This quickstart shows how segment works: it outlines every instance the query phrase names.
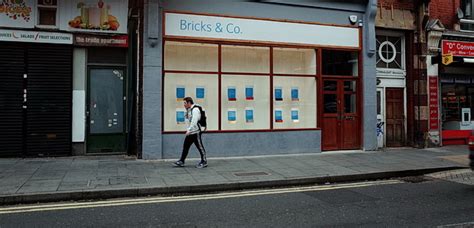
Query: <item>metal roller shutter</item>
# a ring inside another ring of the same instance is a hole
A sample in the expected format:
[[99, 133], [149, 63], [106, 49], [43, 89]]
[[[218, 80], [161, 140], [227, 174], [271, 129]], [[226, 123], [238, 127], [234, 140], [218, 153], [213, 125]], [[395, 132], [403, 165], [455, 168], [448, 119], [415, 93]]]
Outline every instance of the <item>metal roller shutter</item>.
[[23, 107], [23, 85], [24, 81], [23, 76], [25, 72], [25, 64], [24, 62], [25, 50], [22, 46], [13, 45], [10, 43], [0, 43], [0, 157], [19, 157], [23, 155]]
[[28, 76], [27, 83], [28, 105], [26, 118], [27, 128], [26, 145], [27, 156], [62, 156], [71, 154], [72, 108], [72, 47], [68, 46], [54, 45], [33, 45], [28, 48], [27, 55], [27, 68]]

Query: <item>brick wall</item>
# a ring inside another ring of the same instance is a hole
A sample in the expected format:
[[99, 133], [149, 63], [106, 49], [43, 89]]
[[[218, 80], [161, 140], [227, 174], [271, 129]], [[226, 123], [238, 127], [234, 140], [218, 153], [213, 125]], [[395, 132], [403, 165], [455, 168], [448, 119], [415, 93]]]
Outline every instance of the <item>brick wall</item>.
[[460, 6], [460, 0], [431, 0], [430, 7], [430, 18], [433, 19], [438, 19], [442, 22], [445, 27], [449, 29], [453, 29], [453, 25], [458, 22], [457, 16], [456, 15], [456, 11]]
[[392, 5], [394, 9], [414, 9], [415, 5], [413, 0], [379, 0], [377, 5], [386, 9], [391, 9]]

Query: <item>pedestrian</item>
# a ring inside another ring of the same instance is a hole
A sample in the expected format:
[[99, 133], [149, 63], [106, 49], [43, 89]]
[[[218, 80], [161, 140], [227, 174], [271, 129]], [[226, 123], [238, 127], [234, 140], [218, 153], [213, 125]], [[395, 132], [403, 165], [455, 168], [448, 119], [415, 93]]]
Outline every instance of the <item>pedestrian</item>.
[[184, 101], [184, 106], [186, 109], [186, 115], [185, 115], [187, 126], [186, 134], [183, 146], [181, 158], [177, 161], [172, 164], [177, 167], [184, 167], [186, 158], [188, 154], [190, 148], [193, 143], [195, 144], [199, 152], [201, 157], [201, 161], [196, 165], [196, 168], [204, 168], [208, 166], [206, 156], [206, 152], [202, 142], [202, 127], [206, 127], [205, 116], [205, 112], [203, 112], [202, 107], [194, 103], [193, 99], [190, 97], [186, 97], [182, 100]]

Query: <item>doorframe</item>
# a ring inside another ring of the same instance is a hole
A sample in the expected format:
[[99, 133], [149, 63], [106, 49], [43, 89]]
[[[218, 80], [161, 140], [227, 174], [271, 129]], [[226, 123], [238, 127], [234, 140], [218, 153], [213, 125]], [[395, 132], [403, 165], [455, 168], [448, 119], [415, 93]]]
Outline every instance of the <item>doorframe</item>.
[[[128, 68], [126, 64], [87, 64], [86, 87], [86, 110], [85, 143], [84, 149], [86, 155], [122, 155], [127, 154], [128, 148], [128, 140], [126, 140], [128, 132], [127, 131], [127, 105], [128, 99], [124, 100], [123, 101], [123, 97], [128, 97], [127, 91], [128, 85]], [[91, 135], [90, 132], [90, 103], [91, 81], [90, 79], [91, 75], [91, 70], [96, 69], [121, 69], [125, 75], [123, 82], [122, 88], [123, 92], [122, 102], [123, 106], [123, 133], [115, 133], [93, 134], [96, 135], [119, 135], [124, 137], [125, 142], [125, 146], [124, 151], [105, 152], [101, 152], [93, 153], [89, 152], [89, 139]]]
[[[362, 108], [362, 90], [361, 79], [351, 76], [327, 76], [321, 78], [321, 90], [322, 104], [320, 108], [321, 112], [321, 118], [323, 122], [325, 116], [324, 109], [324, 95], [326, 94], [323, 89], [325, 81], [337, 81], [335, 93], [327, 93], [330, 94], [336, 94], [336, 98], [340, 98], [341, 103], [337, 105], [337, 121], [341, 121], [341, 125], [338, 128], [337, 140], [338, 148], [332, 149], [327, 149], [323, 148], [324, 142], [324, 137], [322, 133], [321, 145], [322, 151], [347, 150], [356, 150], [362, 148], [363, 141], [362, 128], [363, 109]], [[344, 82], [347, 81], [351, 81], [356, 82], [356, 89], [355, 93], [356, 97], [356, 114], [350, 114], [347, 116], [354, 116], [357, 120], [357, 124], [359, 131], [357, 138], [358, 144], [357, 148], [345, 149], [343, 147], [343, 135], [344, 127], [343, 122], [341, 118], [346, 115], [344, 114], [345, 102], [344, 97], [345, 99]], [[324, 128], [324, 124], [322, 124], [322, 131], [328, 130]]]

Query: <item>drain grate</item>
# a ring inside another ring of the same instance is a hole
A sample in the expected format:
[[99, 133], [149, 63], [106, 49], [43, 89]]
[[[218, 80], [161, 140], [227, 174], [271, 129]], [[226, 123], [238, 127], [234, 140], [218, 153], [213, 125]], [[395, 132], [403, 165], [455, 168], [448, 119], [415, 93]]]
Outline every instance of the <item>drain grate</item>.
[[270, 173], [264, 172], [241, 172], [239, 173], [232, 173], [236, 176], [242, 177], [255, 176], [265, 176], [270, 175]]

